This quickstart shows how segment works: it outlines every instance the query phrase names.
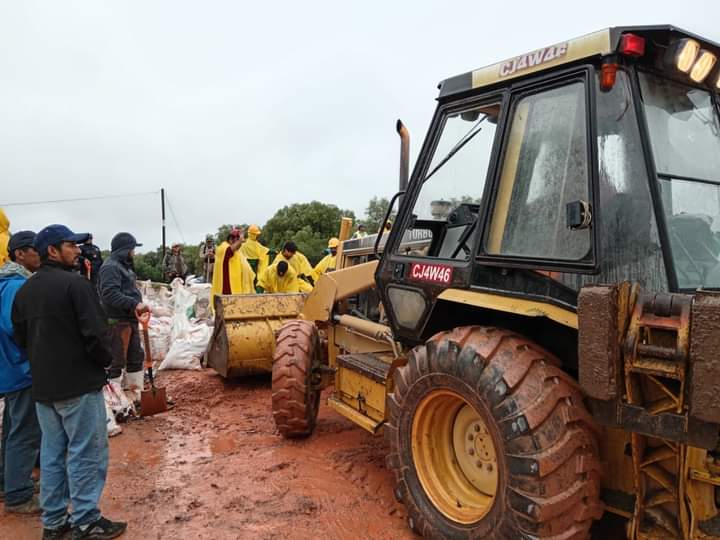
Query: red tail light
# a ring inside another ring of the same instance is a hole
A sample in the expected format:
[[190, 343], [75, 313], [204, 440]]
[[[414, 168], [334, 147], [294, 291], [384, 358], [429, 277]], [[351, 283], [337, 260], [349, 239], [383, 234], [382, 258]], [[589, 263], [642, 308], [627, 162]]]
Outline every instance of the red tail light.
[[622, 35], [619, 47], [619, 52], [624, 55], [636, 57], [643, 56], [645, 52], [645, 39], [634, 34], [629, 33]]

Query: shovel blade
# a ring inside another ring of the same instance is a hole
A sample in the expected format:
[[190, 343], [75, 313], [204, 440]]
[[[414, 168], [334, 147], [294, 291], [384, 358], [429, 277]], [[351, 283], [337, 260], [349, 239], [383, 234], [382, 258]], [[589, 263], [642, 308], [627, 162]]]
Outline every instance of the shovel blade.
[[145, 417], [167, 411], [168, 409], [166, 390], [165, 388], [152, 388], [152, 389], [141, 391], [141, 416]]

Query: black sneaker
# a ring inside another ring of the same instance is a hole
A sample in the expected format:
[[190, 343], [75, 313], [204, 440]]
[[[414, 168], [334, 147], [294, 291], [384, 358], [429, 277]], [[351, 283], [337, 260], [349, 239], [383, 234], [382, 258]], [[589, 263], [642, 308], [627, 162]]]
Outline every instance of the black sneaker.
[[124, 533], [127, 527], [127, 523], [123, 522], [114, 522], [102, 517], [95, 522], [85, 526], [80, 526], [73, 528], [72, 540], [106, 540], [118, 537]]
[[50, 529], [44, 528], [43, 533], [42, 540], [63, 540], [71, 530], [71, 526], [68, 520], [64, 525], [59, 528], [54, 529]]

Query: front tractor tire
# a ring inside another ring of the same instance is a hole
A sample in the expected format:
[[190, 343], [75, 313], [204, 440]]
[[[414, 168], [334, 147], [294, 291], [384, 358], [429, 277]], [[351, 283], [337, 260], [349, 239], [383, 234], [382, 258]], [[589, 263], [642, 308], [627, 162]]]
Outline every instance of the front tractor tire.
[[463, 327], [437, 335], [411, 352], [407, 364], [394, 372], [394, 392], [386, 399], [389, 417], [385, 430], [390, 449], [388, 465], [396, 477], [396, 497], [407, 506], [409, 527], [428, 538], [507, 540], [528, 539], [580, 540], [589, 538], [591, 523], [602, 515], [603, 508], [599, 498], [600, 474], [596, 428], [583, 403], [583, 396], [576, 383], [560, 369], [558, 360], [533, 342], [501, 328]]
[[320, 362], [320, 341], [317, 329], [313, 323], [301, 320], [292, 320], [283, 325], [278, 334], [272, 369], [272, 413], [277, 428], [281, 435], [287, 438], [296, 438], [309, 436], [314, 429], [318, 413], [320, 397], [319, 385], [314, 382], [313, 370]]

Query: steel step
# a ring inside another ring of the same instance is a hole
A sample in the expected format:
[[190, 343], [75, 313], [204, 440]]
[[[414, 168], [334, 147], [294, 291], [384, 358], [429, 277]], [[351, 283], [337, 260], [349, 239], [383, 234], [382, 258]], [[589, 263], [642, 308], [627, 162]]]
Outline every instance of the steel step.
[[379, 356], [367, 353], [361, 354], [346, 354], [337, 356], [337, 363], [340, 368], [348, 369], [361, 375], [379, 384], [385, 384], [391, 367], [391, 364], [382, 360]]

